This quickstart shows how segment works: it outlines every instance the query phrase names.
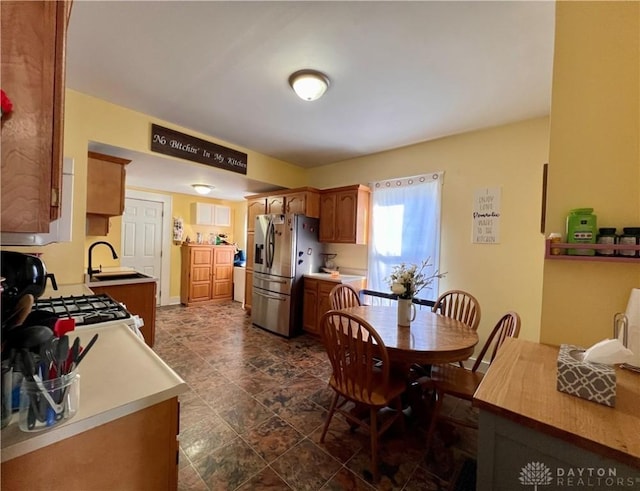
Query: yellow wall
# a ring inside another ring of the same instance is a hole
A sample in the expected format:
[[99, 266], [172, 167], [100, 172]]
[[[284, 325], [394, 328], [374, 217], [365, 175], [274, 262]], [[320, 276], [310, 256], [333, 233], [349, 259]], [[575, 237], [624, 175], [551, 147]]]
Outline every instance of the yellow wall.
[[[566, 2], [557, 2], [553, 84], [550, 123], [550, 142], [547, 232], [565, 232], [565, 219], [570, 208], [593, 207], [600, 226], [615, 226], [620, 234], [622, 227], [640, 226], [640, 2]], [[625, 310], [631, 288], [640, 287], [640, 264], [572, 261], [546, 261], [544, 271], [541, 342], [555, 344], [568, 343], [587, 346], [612, 335], [612, 320], [614, 313]]]
[[[538, 341], [539, 332], [544, 241], [540, 229], [542, 168], [548, 157], [548, 118], [539, 118], [504, 126], [458, 135], [317, 168], [310, 169], [309, 181], [319, 188], [374, 181], [444, 170], [442, 217], [441, 270], [448, 272], [440, 285], [441, 290], [465, 289], [478, 298], [482, 308], [480, 329], [481, 343], [502, 314], [508, 310], [516, 310], [522, 318], [521, 338]], [[486, 187], [502, 187], [501, 239], [498, 245], [471, 244], [471, 218], [474, 189]], [[367, 268], [367, 246], [328, 245], [328, 251], [339, 253], [335, 263], [344, 267]]]
[[[54, 272], [59, 284], [72, 284], [84, 281], [83, 275], [87, 265], [87, 247], [97, 237], [85, 237], [86, 185], [88, 143], [94, 141], [149, 154], [150, 124], [155, 123], [244, 152], [248, 154], [248, 167], [247, 178], [286, 187], [298, 187], [306, 185], [306, 171], [302, 168], [258, 153], [246, 148], [235, 146], [211, 136], [202, 134], [86, 95], [72, 90], [66, 90], [64, 155], [75, 159], [73, 242], [53, 244], [38, 248], [38, 252], [43, 252], [43, 259], [49, 272]], [[120, 247], [120, 219], [115, 217], [109, 239], [119, 253]], [[114, 265], [106, 248], [95, 248], [96, 262], [103, 260], [103, 266]], [[176, 272], [180, 268], [172, 260], [171, 295], [176, 294], [174, 290]], [[234, 210], [243, 207], [245, 203], [234, 204]], [[35, 248], [11, 248], [33, 252]]]

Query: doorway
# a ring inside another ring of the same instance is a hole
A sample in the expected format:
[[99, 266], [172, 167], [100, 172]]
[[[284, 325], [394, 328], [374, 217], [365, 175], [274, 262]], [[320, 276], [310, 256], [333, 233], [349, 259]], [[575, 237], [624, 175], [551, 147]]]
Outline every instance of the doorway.
[[125, 203], [125, 211], [122, 218], [122, 224], [121, 265], [135, 269], [158, 278], [158, 285], [156, 299], [157, 305], [166, 305], [170, 303], [169, 297], [170, 283], [170, 236], [171, 232], [170, 223], [171, 197], [154, 193], [131, 190], [126, 190]]

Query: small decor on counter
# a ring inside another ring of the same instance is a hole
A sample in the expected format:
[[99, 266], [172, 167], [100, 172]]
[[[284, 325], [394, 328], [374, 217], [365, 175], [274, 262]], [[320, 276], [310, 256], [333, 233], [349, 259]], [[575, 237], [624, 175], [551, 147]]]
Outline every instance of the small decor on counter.
[[583, 361], [584, 349], [574, 345], [562, 344], [557, 357], [557, 390], [591, 401], [615, 408], [616, 392], [616, 373], [614, 367], [608, 365]]

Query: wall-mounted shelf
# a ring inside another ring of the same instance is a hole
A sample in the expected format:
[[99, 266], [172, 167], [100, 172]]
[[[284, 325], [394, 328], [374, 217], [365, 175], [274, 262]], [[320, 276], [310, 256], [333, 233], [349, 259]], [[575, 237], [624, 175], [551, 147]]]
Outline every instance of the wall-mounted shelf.
[[[554, 243], [551, 245], [551, 240], [545, 240], [545, 259], [550, 260], [561, 260], [607, 262], [623, 262], [640, 264], [640, 257], [610, 256], [603, 256], [569, 255], [564, 252], [567, 249], [613, 250], [616, 251], [640, 251], [640, 245], [612, 244], [580, 244]], [[551, 247], [563, 250], [563, 254], [555, 255], [551, 253]]]

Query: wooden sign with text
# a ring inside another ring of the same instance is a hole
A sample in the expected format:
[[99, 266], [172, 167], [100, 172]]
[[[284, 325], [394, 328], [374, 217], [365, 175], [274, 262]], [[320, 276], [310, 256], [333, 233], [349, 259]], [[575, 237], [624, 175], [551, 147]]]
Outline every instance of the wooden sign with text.
[[489, 244], [500, 244], [501, 193], [501, 188], [496, 188], [487, 188], [477, 189], [474, 194], [472, 236], [472, 243]]
[[247, 154], [212, 143], [204, 140], [153, 124], [152, 123], [151, 136], [151, 150], [153, 151], [234, 172], [247, 175]]

